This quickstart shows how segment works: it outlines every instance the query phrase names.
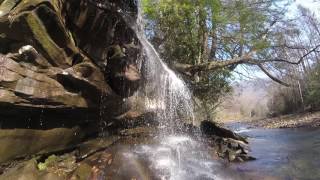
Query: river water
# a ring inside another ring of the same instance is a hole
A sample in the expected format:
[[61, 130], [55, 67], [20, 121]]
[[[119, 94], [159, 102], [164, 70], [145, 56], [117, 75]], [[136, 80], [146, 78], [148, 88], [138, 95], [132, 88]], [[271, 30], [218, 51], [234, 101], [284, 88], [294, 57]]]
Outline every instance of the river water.
[[249, 141], [251, 149], [251, 155], [257, 158], [257, 160], [239, 164], [234, 164], [230, 167], [240, 172], [258, 174], [263, 176], [276, 177], [282, 179], [320, 180], [320, 128], [308, 128], [286, 129], [250, 129], [242, 124], [233, 124], [231, 127], [241, 134], [249, 137]]
[[[222, 160], [214, 156], [213, 150], [187, 136], [178, 135], [168, 136], [164, 138], [158, 138], [152, 143], [137, 143], [130, 145], [125, 143], [120, 146], [115, 147], [112, 154], [115, 153], [123, 159], [118, 164], [122, 166], [115, 166], [114, 170], [118, 175], [125, 174], [129, 177], [141, 177], [139, 179], [189, 180], [247, 180], [251, 179], [255, 180], [259, 180], [263, 179], [268, 180], [280, 179], [289, 180], [320, 180], [320, 129], [249, 129], [242, 125], [233, 125], [232, 128], [248, 138], [251, 150], [249, 154], [257, 158], [257, 160], [240, 163], [230, 163]], [[131, 172], [131, 174], [126, 173]]]

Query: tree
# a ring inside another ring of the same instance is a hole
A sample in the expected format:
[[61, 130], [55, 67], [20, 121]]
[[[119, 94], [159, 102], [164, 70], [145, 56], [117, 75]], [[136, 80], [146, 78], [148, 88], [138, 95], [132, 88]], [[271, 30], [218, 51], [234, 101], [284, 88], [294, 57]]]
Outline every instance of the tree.
[[[298, 17], [294, 21], [296, 26], [300, 28], [300, 30], [293, 34], [287, 33], [287, 36], [283, 36], [282, 41], [292, 44], [299, 44], [292, 51], [281, 51], [282, 56], [286, 56], [290, 58], [300, 57], [300, 61], [299, 65], [292, 66], [278, 64], [276, 69], [282, 73], [281, 80], [291, 83], [291, 87], [285, 87], [277, 86], [273, 87], [272, 98], [269, 103], [270, 105], [270, 110], [279, 114], [283, 114], [314, 109], [318, 109], [320, 106], [319, 100], [320, 96], [319, 64], [320, 55], [318, 47], [311, 52], [307, 50], [316, 47], [320, 40], [320, 23], [316, 16], [309, 10], [299, 5], [298, 10]], [[279, 104], [274, 100], [283, 101]], [[310, 52], [307, 56], [303, 54]]]
[[[262, 0], [251, 1], [245, 0], [233, 0], [229, 1], [217, 0], [201, 0], [197, 1], [187, 0], [160, 0], [156, 1], [148, 0], [143, 0], [142, 5], [147, 21], [146, 27], [148, 36], [159, 51], [164, 59], [172, 68], [181, 73], [183, 77], [187, 80], [194, 90], [194, 94], [204, 102], [203, 105], [209, 104], [212, 108], [221, 95], [230, 90], [229, 80], [232, 71], [240, 64], [245, 64], [249, 66], [258, 68], [273, 80], [283, 85], [288, 86], [292, 84], [281, 79], [283, 72], [277, 71], [278, 67], [287, 65], [288, 64], [297, 65], [301, 63], [319, 48], [320, 44], [314, 44], [311, 46], [301, 46], [295, 41], [288, 41], [289, 37], [296, 36], [299, 32], [296, 25], [292, 21], [285, 18], [285, 13], [287, 4], [280, 0], [272, 0], [268, 1]], [[288, 52], [291, 54], [299, 52], [299, 56], [287, 56]]]

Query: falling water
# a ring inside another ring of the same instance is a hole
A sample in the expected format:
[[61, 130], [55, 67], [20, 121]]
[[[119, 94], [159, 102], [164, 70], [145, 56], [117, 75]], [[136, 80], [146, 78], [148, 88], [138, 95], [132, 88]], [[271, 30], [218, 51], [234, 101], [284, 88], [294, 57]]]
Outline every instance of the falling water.
[[162, 60], [157, 52], [151, 44], [147, 39], [144, 33], [144, 25], [142, 15], [139, 7], [137, 21], [133, 28], [143, 48], [144, 61], [141, 66], [141, 71], [144, 77], [144, 84], [138, 93], [138, 96], [144, 96], [145, 102], [145, 106], [147, 110], [151, 110], [156, 113], [156, 119], [164, 129], [174, 132], [176, 128], [181, 128], [181, 122], [191, 121], [193, 123], [194, 119], [192, 98], [190, 91], [182, 79], [177, 76]]
[[152, 145], [145, 145], [137, 146], [133, 153], [139, 154], [143, 157], [147, 157], [151, 164], [151, 168], [163, 179], [177, 180], [182, 179], [217, 179], [216, 172], [216, 163], [212, 161], [206, 161], [211, 158], [209, 153], [205, 151], [201, 151], [201, 145], [188, 136], [182, 135], [175, 133], [177, 129], [182, 128], [182, 123], [188, 121], [193, 123], [194, 119], [193, 106], [191, 93], [184, 81], [175, 74], [162, 60], [159, 55], [144, 34], [142, 14], [139, 7], [137, 21], [133, 21], [132, 17], [128, 17], [128, 15], [119, 11], [128, 25], [134, 30], [142, 47], [144, 60], [140, 66], [140, 70], [143, 75], [144, 83], [136, 94], [136, 98], [144, 99], [145, 107], [148, 111], [156, 112], [156, 119], [160, 125], [160, 135], [157, 139], [160, 143]]
[[186, 136], [180, 136], [177, 135], [173, 136], [168, 136], [163, 139], [159, 144], [149, 145], [143, 145], [139, 146], [134, 149], [134, 153], [141, 157], [146, 158], [150, 163], [150, 169], [156, 172], [159, 179], [168, 180], [194, 180], [229, 179], [225, 176], [222, 176], [219, 172], [223, 167], [218, 162], [212, 161], [210, 155], [201, 144], [195, 141], [191, 138]]
[[182, 79], [177, 76], [162, 60], [157, 52], [147, 39], [144, 33], [144, 23], [141, 9], [140, 2], [136, 0], [138, 8], [138, 14], [136, 19], [133, 19], [128, 13], [118, 8], [118, 12], [122, 17], [126, 23], [135, 33], [142, 47], [142, 56], [143, 61], [140, 66], [140, 70], [143, 75], [143, 79], [144, 83], [136, 94], [137, 98], [145, 100], [145, 107], [147, 111], [151, 111], [156, 113], [156, 119], [159, 123], [160, 127], [164, 127], [172, 132], [177, 128], [181, 128], [181, 122], [189, 120], [193, 123], [194, 119], [193, 106], [191, 93], [190, 91]]

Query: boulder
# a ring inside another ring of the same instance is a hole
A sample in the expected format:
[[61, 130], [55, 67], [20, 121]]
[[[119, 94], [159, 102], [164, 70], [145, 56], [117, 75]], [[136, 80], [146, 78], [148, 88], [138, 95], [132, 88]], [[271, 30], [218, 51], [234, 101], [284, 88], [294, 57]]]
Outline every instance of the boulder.
[[200, 125], [200, 128], [203, 134], [208, 135], [213, 135], [221, 137], [234, 139], [237, 140], [245, 142], [243, 143], [248, 143], [246, 139], [243, 137], [233, 132], [232, 131], [222, 127], [217, 126], [214, 122], [209, 121], [205, 120], [206, 121], [202, 121]]

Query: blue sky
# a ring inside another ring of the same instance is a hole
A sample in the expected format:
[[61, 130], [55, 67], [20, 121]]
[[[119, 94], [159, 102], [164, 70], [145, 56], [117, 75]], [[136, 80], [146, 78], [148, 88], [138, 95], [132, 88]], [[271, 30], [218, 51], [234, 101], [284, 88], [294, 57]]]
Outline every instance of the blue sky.
[[[320, 18], [320, 0], [317, 2], [314, 0], [295, 0], [295, 1], [289, 8], [287, 14], [288, 17], [291, 17], [295, 15], [297, 11], [297, 6], [301, 5], [311, 10], [316, 16]], [[235, 73], [234, 72], [235, 80], [237, 81], [241, 81], [241, 79], [245, 79], [247, 80], [249, 79], [245, 77], [256, 78], [261, 78], [265, 79], [268, 78], [264, 73], [258, 70], [251, 70], [245, 67], [247, 67], [248, 66], [240, 65], [234, 70], [236, 71], [244, 75], [245, 76], [240, 76], [239, 74]]]
[[314, 1], [316, 0], [296, 0], [296, 1], [293, 5], [293, 6], [300, 5], [301, 5], [310, 9], [314, 12], [316, 13], [320, 11], [320, 1], [316, 2]]
[[295, 0], [295, 2], [293, 3], [289, 9], [288, 15], [293, 14], [295, 14], [296, 10], [298, 5], [301, 5], [309, 9], [313, 12], [319, 17], [320, 17], [320, 1], [318, 0], [318, 2], [315, 2], [315, 0]]

